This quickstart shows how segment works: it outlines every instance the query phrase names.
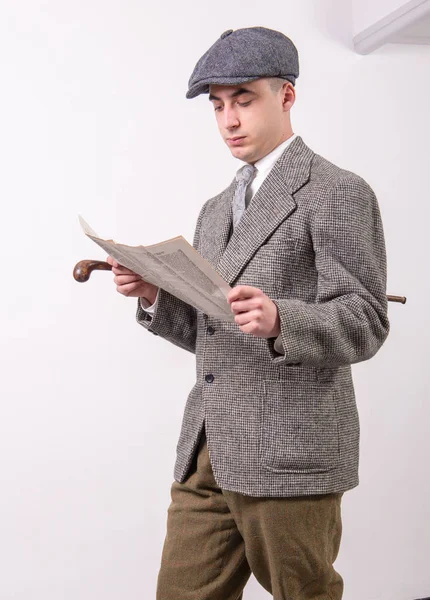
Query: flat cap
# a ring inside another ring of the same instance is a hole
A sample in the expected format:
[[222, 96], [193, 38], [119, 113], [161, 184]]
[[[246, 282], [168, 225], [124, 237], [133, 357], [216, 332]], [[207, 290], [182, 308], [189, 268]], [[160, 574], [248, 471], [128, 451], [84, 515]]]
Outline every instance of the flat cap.
[[220, 37], [198, 61], [190, 78], [188, 84], [187, 98], [192, 98], [204, 93], [209, 93], [209, 84], [235, 85], [265, 77], [276, 77], [286, 79], [294, 85], [299, 73], [299, 63], [297, 49], [291, 40], [280, 32], [262, 27], [252, 27], [225, 31]]

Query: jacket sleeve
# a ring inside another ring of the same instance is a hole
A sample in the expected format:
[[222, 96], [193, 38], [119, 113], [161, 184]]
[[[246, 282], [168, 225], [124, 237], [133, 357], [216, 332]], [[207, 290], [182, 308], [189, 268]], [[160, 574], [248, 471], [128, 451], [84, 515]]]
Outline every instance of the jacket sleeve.
[[[160, 288], [155, 308], [154, 314], [152, 315], [143, 310], [140, 303], [139, 298], [136, 317], [137, 322], [153, 334], [158, 335], [178, 346], [190, 352], [195, 353], [197, 329], [197, 312], [195, 308]], [[193, 248], [198, 249], [200, 230], [206, 205], [202, 206], [197, 222], [193, 242]]]
[[338, 366], [356, 363], [371, 358], [383, 344], [389, 332], [386, 290], [386, 253], [382, 222], [378, 204], [372, 189], [358, 176], [350, 174], [337, 183], [321, 205], [312, 222], [311, 229], [318, 280], [315, 302], [309, 303], [296, 299], [276, 299], [280, 320], [280, 334], [284, 355], [276, 351], [274, 338], [266, 340], [273, 363], [300, 364], [314, 366]]

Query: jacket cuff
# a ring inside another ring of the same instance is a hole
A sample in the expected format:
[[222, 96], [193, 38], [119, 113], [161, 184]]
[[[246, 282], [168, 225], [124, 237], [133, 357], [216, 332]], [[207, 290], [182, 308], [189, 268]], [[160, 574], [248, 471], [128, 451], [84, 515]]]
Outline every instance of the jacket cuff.
[[138, 298], [136, 318], [137, 322], [144, 327], [149, 331], [155, 335], [159, 335], [156, 332], [151, 330], [151, 325], [156, 312], [157, 306], [157, 302], [154, 306], [154, 311], [152, 314], [146, 311], [142, 306], [142, 302], [143, 298]]
[[[304, 329], [300, 327], [300, 316], [303, 310], [303, 301], [291, 299], [292, 300], [284, 301], [273, 300], [278, 309], [280, 324], [280, 333], [277, 338], [268, 338], [267, 343], [270, 356], [274, 364], [283, 364], [293, 366], [301, 364], [301, 359], [306, 353], [306, 342], [303, 338]], [[307, 316], [303, 315], [304, 319]]]

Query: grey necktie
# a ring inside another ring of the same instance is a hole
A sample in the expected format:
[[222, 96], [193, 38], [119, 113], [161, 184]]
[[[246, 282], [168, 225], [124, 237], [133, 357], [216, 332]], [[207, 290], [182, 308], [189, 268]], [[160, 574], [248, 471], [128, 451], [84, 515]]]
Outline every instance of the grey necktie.
[[233, 215], [233, 227], [235, 228], [239, 222], [245, 210], [245, 196], [247, 187], [255, 175], [257, 170], [253, 165], [248, 164], [241, 168], [236, 175], [236, 179], [238, 183], [234, 196], [232, 205]]

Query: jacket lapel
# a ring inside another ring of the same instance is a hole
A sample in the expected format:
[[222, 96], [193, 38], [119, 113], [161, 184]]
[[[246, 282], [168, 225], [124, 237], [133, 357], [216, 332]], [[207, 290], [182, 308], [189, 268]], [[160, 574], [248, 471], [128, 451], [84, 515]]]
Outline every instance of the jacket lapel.
[[297, 206], [293, 196], [309, 179], [311, 162], [314, 154], [298, 136], [285, 150], [275, 164], [251, 201], [249, 206], [228, 241], [229, 233], [232, 219], [232, 212], [231, 205], [236, 185], [234, 181], [222, 197], [219, 205], [221, 232], [218, 228], [218, 234], [213, 261], [219, 274], [231, 285], [252, 257], [256, 251], [280, 224], [293, 213]]
[[220, 196], [212, 206], [208, 215], [203, 225], [203, 231], [200, 237], [200, 244], [199, 251], [204, 258], [216, 268], [217, 265], [226, 249], [229, 240], [232, 223], [232, 201], [237, 184], [235, 178], [230, 185]]

